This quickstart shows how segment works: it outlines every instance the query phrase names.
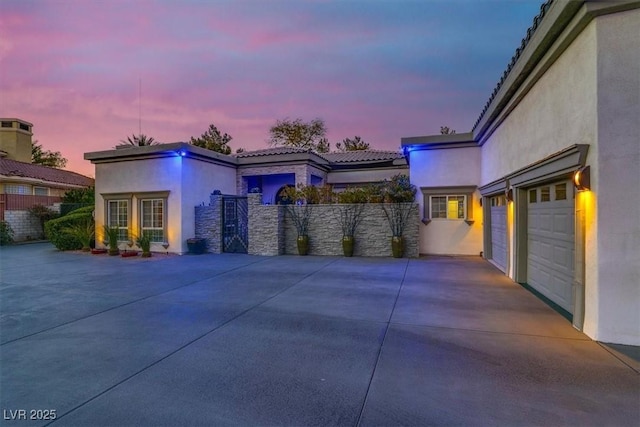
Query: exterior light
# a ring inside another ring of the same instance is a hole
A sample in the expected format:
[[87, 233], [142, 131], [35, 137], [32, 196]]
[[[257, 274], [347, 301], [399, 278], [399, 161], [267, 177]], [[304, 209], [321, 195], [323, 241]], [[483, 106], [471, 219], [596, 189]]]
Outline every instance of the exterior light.
[[591, 189], [590, 180], [590, 166], [586, 166], [574, 172], [573, 181], [574, 185], [578, 191], [588, 191]]
[[181, 157], [185, 157], [187, 153], [185, 153], [187, 152], [183, 149], [179, 151], [179, 154]]
[[164, 241], [162, 244], [162, 245], [165, 250], [167, 255], [168, 255], [168, 248], [170, 245], [168, 241]]
[[509, 188], [505, 190], [505, 197], [508, 202], [512, 202], [513, 200], [513, 188]]

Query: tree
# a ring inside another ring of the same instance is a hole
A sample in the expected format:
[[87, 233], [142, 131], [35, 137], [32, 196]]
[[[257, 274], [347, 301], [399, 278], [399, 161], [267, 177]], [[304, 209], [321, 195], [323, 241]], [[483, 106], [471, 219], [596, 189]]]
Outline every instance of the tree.
[[90, 205], [95, 203], [95, 191], [94, 187], [83, 188], [73, 189], [66, 191], [62, 199], [62, 203], [75, 204], [85, 204]]
[[127, 137], [127, 140], [120, 140], [124, 145], [139, 146], [145, 146], [158, 145], [159, 143], [155, 141], [153, 137], [148, 137], [144, 134], [137, 135], [133, 134], [131, 137]]
[[288, 119], [278, 120], [275, 125], [270, 128], [270, 138], [267, 142], [272, 146], [282, 146], [295, 147], [317, 151], [328, 149], [328, 143], [325, 137], [327, 130], [323, 120], [318, 118], [306, 123], [299, 118], [292, 120]]
[[350, 151], [369, 150], [370, 146], [369, 144], [362, 140], [360, 136], [356, 136], [352, 139], [346, 138], [341, 142], [336, 143], [336, 148], [341, 151], [345, 152]]
[[441, 126], [440, 128], [440, 132], [442, 135], [455, 134], [456, 134], [456, 132], [455, 130], [450, 128], [447, 126]]
[[328, 153], [330, 150], [330, 144], [327, 138], [321, 138], [318, 142], [317, 146], [316, 147], [316, 151], [319, 153]]
[[67, 159], [63, 157], [59, 151], [53, 152], [48, 150], [44, 150], [37, 140], [32, 143], [32, 163], [55, 168], [61, 169], [65, 167], [67, 163]]
[[210, 124], [208, 130], [198, 138], [191, 137], [190, 144], [227, 155], [231, 153], [231, 149], [228, 144], [233, 138], [227, 133], [222, 134], [214, 124]]

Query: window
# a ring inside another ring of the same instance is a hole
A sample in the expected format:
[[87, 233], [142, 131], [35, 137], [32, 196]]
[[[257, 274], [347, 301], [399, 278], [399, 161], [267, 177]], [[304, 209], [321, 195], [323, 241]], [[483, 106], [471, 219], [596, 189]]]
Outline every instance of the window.
[[550, 187], [546, 186], [541, 188], [540, 189], [540, 198], [541, 202], [547, 202], [551, 200], [550, 197]]
[[129, 223], [129, 200], [109, 200], [107, 203], [107, 223], [109, 227], [118, 229], [118, 241], [128, 241], [129, 239], [128, 227]]
[[500, 196], [495, 196], [491, 197], [491, 206], [494, 207], [501, 206], [505, 206], [506, 204], [506, 196], [502, 195], [498, 195]]
[[444, 196], [430, 196], [430, 210], [431, 214], [430, 218], [435, 219], [466, 219], [465, 215], [466, 197], [465, 195], [448, 195]]
[[566, 200], [567, 198], [567, 186], [566, 182], [561, 184], [556, 184], [555, 187], [555, 193], [556, 197], [555, 200]]
[[165, 199], [143, 199], [140, 203], [141, 225], [142, 234], [149, 235], [152, 242], [164, 242], [165, 240], [164, 226], [165, 212]]
[[533, 190], [529, 190], [529, 202], [532, 203], [537, 203], [537, 190], [535, 189], [531, 189]]
[[473, 215], [473, 194], [477, 188], [476, 186], [452, 186], [448, 187], [421, 187], [420, 189], [423, 195], [424, 204], [424, 212], [422, 222], [426, 225], [434, 219], [463, 220], [469, 225], [474, 224]]
[[22, 130], [26, 131], [30, 131], [30, 127], [28, 125], [21, 123], [19, 123], [19, 128]]
[[25, 195], [30, 194], [28, 187], [25, 185], [9, 184], [5, 184], [4, 189], [5, 187], [5, 193], [8, 194], [18, 194]]
[[2, 121], [1, 123], [1, 127], [4, 128], [11, 128], [13, 127], [13, 123], [9, 121]]
[[34, 187], [33, 190], [33, 194], [37, 196], [48, 196], [49, 194], [49, 189], [46, 187]]

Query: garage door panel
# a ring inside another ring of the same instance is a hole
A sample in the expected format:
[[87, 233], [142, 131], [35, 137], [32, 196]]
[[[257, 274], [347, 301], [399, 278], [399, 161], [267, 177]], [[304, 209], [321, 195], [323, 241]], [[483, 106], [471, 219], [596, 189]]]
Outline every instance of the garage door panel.
[[[566, 310], [572, 313], [572, 286], [574, 267], [574, 202], [572, 197], [561, 200], [555, 200], [554, 186], [546, 185], [544, 190], [551, 187], [549, 200], [544, 202], [539, 199], [528, 204], [528, 246], [527, 283]], [[570, 184], [566, 184], [565, 188], [570, 188]]]
[[507, 233], [506, 206], [502, 205], [503, 206], [491, 206], [491, 247], [492, 261], [505, 272], [507, 263]]

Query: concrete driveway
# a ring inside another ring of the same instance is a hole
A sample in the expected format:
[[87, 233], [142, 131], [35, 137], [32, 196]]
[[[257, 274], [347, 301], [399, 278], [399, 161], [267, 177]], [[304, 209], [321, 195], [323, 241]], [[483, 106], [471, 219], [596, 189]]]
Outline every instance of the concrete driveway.
[[640, 421], [640, 379], [637, 362], [593, 341], [573, 329], [569, 322], [479, 258], [390, 259], [323, 257], [259, 257], [243, 255], [157, 256], [149, 260], [56, 252], [49, 243], [0, 248], [0, 397], [3, 426], [47, 425], [51, 420], [22, 420], [20, 415], [55, 418], [54, 426], [311, 425], [637, 425]]

